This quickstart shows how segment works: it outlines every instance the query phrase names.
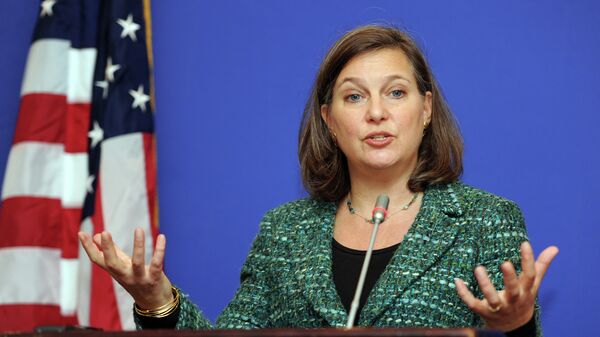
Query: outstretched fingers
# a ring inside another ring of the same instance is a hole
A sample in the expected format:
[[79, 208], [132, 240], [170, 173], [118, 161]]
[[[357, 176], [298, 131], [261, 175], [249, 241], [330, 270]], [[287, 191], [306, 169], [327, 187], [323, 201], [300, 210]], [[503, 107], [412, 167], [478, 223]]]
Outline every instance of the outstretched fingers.
[[91, 261], [99, 266], [104, 269], [106, 269], [106, 266], [104, 262], [104, 257], [102, 251], [99, 250], [97, 245], [90, 236], [90, 235], [84, 232], [79, 232], [78, 235], [80, 241], [86, 253]]
[[555, 246], [550, 246], [545, 249], [538, 257], [538, 258], [535, 262], [535, 266], [536, 276], [534, 284], [535, 288], [537, 289], [545, 275], [545, 274], [553, 260], [557, 255], [559, 253], [559, 249]]
[[145, 244], [144, 231], [140, 228], [136, 228], [134, 232], [134, 241], [132, 259], [132, 264], [133, 274], [135, 278], [140, 279], [145, 276]]
[[[455, 279], [455, 284], [457, 292], [462, 301], [469, 307], [469, 309], [483, 317], [495, 317], [500, 310], [503, 309], [505, 303], [489, 278], [486, 269], [482, 265], [475, 268], [474, 273], [481, 291], [483, 293], [484, 299], [480, 299], [476, 298], [461, 279]], [[512, 275], [508, 275], [509, 279], [513, 277]], [[510, 279], [509, 282], [513, 282]]]
[[100, 246], [102, 251], [104, 255], [104, 261], [106, 265], [107, 269], [111, 274], [115, 274], [121, 276], [126, 274], [125, 266], [119, 257], [117, 251], [116, 247], [109, 232], [104, 231], [100, 235], [100, 239], [101, 243]]
[[158, 234], [154, 251], [149, 268], [150, 278], [154, 281], [158, 281], [162, 274], [166, 245], [166, 237], [162, 234]]
[[521, 289], [516, 271], [512, 263], [507, 261], [500, 265], [500, 268], [503, 274], [504, 286], [504, 290], [505, 298], [507, 302], [512, 303], [516, 302], [519, 298], [521, 294]]
[[486, 270], [483, 266], [476, 267], [474, 272], [480, 288], [484, 296], [487, 301], [489, 306], [494, 312], [498, 310], [502, 304], [501, 299], [498, 293], [490, 279]]
[[535, 279], [536, 275], [535, 266], [535, 262], [532, 248], [529, 242], [525, 241], [526, 242], [521, 243], [520, 249], [521, 257], [521, 266], [522, 270], [519, 277], [520, 282], [524, 290], [528, 291], [533, 289]]
[[476, 298], [468, 288], [463, 280], [455, 277], [455, 284], [457, 292], [462, 301], [466, 304], [469, 309], [476, 313], [482, 314], [484, 309], [485, 311], [485, 306], [482, 301]]

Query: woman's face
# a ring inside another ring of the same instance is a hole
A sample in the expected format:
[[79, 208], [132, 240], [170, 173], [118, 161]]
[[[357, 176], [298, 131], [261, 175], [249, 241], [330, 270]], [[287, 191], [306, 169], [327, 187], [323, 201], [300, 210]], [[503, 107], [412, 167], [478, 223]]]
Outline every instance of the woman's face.
[[384, 49], [359, 55], [350, 60], [341, 71], [334, 85], [331, 104], [321, 106], [321, 115], [330, 129], [335, 134], [338, 145], [347, 158], [350, 170], [366, 170], [395, 168], [412, 170], [416, 164], [419, 145], [423, 135], [424, 125], [429, 123], [431, 115], [431, 93], [427, 92], [425, 96], [419, 94], [411, 63], [402, 51], [397, 49]]

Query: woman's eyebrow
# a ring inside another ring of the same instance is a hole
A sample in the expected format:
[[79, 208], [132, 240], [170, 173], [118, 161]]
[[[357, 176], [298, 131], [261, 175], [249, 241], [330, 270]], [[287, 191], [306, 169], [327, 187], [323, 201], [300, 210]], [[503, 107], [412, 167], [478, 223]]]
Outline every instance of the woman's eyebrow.
[[[341, 87], [343, 84], [347, 82], [355, 84], [359, 86], [366, 86], [362, 78], [349, 76], [342, 79], [337, 86], [337, 87]], [[385, 82], [390, 82], [395, 80], [399, 80], [404, 81], [410, 84], [411, 82], [409, 79], [399, 74], [391, 74], [384, 77]]]
[[346, 77], [342, 79], [337, 86], [338, 87], [340, 87], [347, 82], [355, 84], [359, 86], [364, 86], [364, 82], [361, 78], [355, 77]]
[[401, 80], [410, 83], [412, 82], [407, 78], [399, 74], [391, 74], [386, 76], [385, 77], [386, 81], [389, 82], [393, 81], [394, 80]]

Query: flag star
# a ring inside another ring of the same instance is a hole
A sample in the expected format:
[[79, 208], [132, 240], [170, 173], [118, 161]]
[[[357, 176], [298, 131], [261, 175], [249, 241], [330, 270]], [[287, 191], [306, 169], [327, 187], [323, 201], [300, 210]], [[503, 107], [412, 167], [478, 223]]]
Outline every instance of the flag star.
[[103, 138], [104, 134], [97, 121], [94, 121], [94, 127], [90, 132], [89, 130], [88, 135], [92, 142], [91, 147], [94, 148], [99, 142], [103, 140]]
[[133, 19], [132, 14], [129, 14], [126, 20], [120, 19], [117, 20], [117, 23], [122, 27], [122, 31], [120, 37], [124, 39], [127, 35], [128, 36], [134, 41], [136, 41], [136, 37], [135, 32], [141, 28], [141, 26], [133, 21]]
[[105, 72], [105, 76], [106, 80], [110, 82], [114, 82], [114, 76], [115, 72], [121, 68], [121, 66], [117, 64], [113, 64], [112, 62], [112, 58], [108, 56]]
[[146, 110], [146, 104], [150, 99], [149, 95], [144, 94], [143, 84], [142, 86], [141, 83], [138, 87], [137, 91], [131, 90], [129, 90], [129, 93], [133, 98], [132, 108], [140, 107], [143, 112], [147, 111]]
[[91, 194], [92, 193], [94, 192], [93, 185], [93, 183], [95, 179], [95, 175], [92, 175], [88, 177], [86, 181], [86, 188], [87, 192]]
[[98, 88], [99, 87], [103, 89], [103, 97], [104, 99], [107, 97], [109, 84], [107, 80], [103, 80], [105, 81], [96, 81], [95, 84]]
[[57, 0], [43, 0], [41, 4], [40, 5], [42, 9], [40, 15], [40, 17], [44, 17], [45, 15], [52, 16], [53, 14], [53, 6], [55, 5], [56, 1]]

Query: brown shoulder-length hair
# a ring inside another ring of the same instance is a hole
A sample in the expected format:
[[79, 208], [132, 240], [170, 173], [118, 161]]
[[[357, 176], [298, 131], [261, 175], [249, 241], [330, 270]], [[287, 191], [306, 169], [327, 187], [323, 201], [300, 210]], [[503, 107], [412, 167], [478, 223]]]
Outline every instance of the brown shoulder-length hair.
[[369, 25], [356, 28], [342, 36], [329, 50], [319, 69], [316, 79], [304, 110], [303, 118], [299, 132], [299, 147], [298, 151], [303, 184], [313, 198], [330, 201], [339, 201], [350, 192], [350, 179], [346, 157], [335, 143], [320, 113], [321, 105], [331, 103], [334, 85], [341, 71], [350, 60], [358, 55], [387, 48], [392, 48], [402, 50], [411, 63], [419, 92], [423, 96], [429, 90], [432, 94], [432, 108], [431, 121], [425, 132], [419, 148], [417, 165], [408, 182], [408, 188], [414, 192], [424, 191], [427, 186], [452, 182], [457, 180], [462, 173], [462, 162], [463, 144], [461, 135], [453, 116], [422, 53], [412, 38], [407, 34], [394, 27], [386, 26]]

